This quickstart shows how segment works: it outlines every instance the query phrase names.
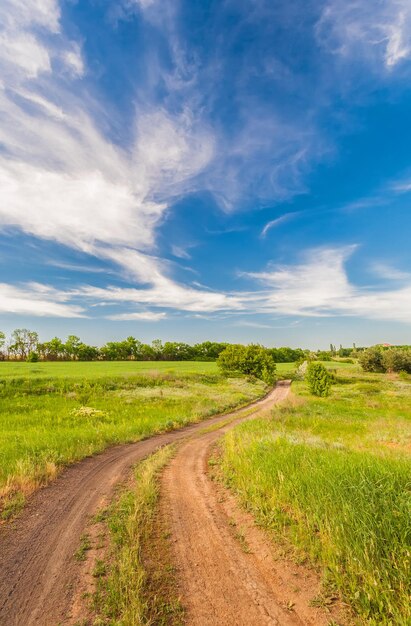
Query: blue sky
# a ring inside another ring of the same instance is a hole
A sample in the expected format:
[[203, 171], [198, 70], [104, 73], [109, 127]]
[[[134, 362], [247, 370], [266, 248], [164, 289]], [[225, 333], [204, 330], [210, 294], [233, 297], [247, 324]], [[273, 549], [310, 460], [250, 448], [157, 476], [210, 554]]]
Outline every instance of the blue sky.
[[318, 347], [334, 344], [411, 343], [411, 261], [410, 257], [411, 143], [411, 6], [408, 0], [278, 0], [80, 0], [3, 0], [0, 9], [0, 328], [9, 331], [20, 325], [38, 329], [42, 337], [75, 333], [96, 344], [131, 334], [147, 341], [155, 337], [193, 342], [209, 339]]

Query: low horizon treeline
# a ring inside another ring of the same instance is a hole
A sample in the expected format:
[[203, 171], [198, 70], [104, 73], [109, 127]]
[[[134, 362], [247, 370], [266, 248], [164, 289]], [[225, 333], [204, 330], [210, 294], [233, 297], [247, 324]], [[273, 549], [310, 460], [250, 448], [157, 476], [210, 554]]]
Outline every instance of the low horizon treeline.
[[[76, 335], [69, 335], [65, 342], [56, 336], [49, 341], [39, 342], [38, 332], [25, 329], [17, 329], [12, 332], [8, 343], [4, 333], [0, 331], [0, 360], [35, 361], [93, 361], [97, 360], [112, 361], [134, 360], [141, 361], [216, 361], [220, 353], [231, 343], [206, 341], [192, 345], [187, 343], [181, 342], [162, 341], [158, 339], [153, 340], [151, 344], [142, 342], [132, 336], [120, 341], [110, 341], [100, 347], [86, 344]], [[291, 362], [306, 358], [311, 351], [284, 347], [268, 349], [276, 362]]]
[[[167, 341], [163, 343], [160, 339], [153, 340], [151, 344], [142, 342], [132, 336], [120, 341], [110, 341], [99, 347], [84, 343], [77, 335], [69, 335], [65, 342], [56, 336], [49, 341], [41, 342], [37, 332], [23, 328], [12, 331], [8, 342], [4, 332], [0, 332], [0, 360], [31, 361], [93, 361], [97, 360], [112, 361], [138, 360], [143, 361], [215, 361], [226, 347], [230, 345], [240, 345], [227, 342], [206, 341], [198, 343], [192, 345], [184, 342]], [[267, 349], [276, 363], [294, 362], [309, 359], [315, 359], [329, 361], [335, 358], [344, 359], [356, 358], [367, 348], [353, 346], [348, 349], [340, 345], [339, 350], [331, 343], [329, 351], [323, 350], [312, 351], [307, 349], [284, 347]], [[397, 346], [403, 348], [407, 346]]]

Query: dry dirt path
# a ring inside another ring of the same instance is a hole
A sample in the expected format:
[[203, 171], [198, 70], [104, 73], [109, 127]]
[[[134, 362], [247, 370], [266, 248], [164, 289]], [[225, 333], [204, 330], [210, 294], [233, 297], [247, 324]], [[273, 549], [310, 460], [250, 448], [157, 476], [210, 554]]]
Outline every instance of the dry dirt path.
[[202, 431], [205, 427], [225, 421], [229, 417], [240, 418], [251, 411], [255, 413], [270, 406], [278, 397], [278, 391], [274, 390], [263, 399], [227, 415], [214, 417], [206, 421], [135, 443], [110, 448], [98, 456], [90, 457], [70, 467], [49, 486], [35, 493], [22, 514], [12, 523], [0, 528], [0, 626], [54, 626], [65, 623], [69, 619], [79, 568], [73, 556], [79, 546], [80, 538], [86, 529], [91, 516], [112, 497], [115, 486], [125, 480], [132, 466], [161, 446], [184, 439]]
[[[186, 610], [187, 625], [192, 626], [255, 626], [272, 625], [287, 626], [306, 625], [319, 626], [330, 623], [331, 615], [325, 611], [310, 607], [310, 600], [319, 593], [319, 581], [315, 573], [273, 554], [273, 546], [264, 533], [256, 527], [251, 517], [239, 508], [234, 498], [224, 488], [209, 477], [208, 459], [214, 443], [232, 424], [218, 430], [197, 436], [182, 445], [162, 476], [161, 513], [170, 534], [182, 603]], [[258, 411], [285, 399], [289, 391], [289, 385], [278, 386]]]

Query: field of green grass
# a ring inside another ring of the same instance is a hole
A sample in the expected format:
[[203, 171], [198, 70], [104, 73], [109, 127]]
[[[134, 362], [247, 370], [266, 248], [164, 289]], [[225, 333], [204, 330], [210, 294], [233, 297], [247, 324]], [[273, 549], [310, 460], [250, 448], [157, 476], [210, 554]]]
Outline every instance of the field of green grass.
[[337, 591], [356, 613], [355, 623], [363, 624], [407, 626], [411, 622], [411, 377], [361, 373], [357, 367], [343, 363], [329, 398], [310, 397], [303, 382], [294, 382], [292, 399], [263, 418], [241, 424], [225, 436], [222, 446], [221, 466], [225, 479], [262, 526], [268, 529], [289, 554], [300, 560], [307, 559], [321, 568], [324, 580], [323, 597], [313, 601], [327, 602]]
[[262, 395], [266, 388], [263, 382], [250, 382], [243, 378], [226, 379], [219, 374], [215, 363], [183, 362], [94, 362], [90, 363], [0, 363], [0, 515], [4, 518], [14, 513], [24, 502], [25, 496], [41, 485], [52, 479], [64, 465], [99, 451], [112, 444], [135, 441], [159, 432], [176, 428], [251, 401]]

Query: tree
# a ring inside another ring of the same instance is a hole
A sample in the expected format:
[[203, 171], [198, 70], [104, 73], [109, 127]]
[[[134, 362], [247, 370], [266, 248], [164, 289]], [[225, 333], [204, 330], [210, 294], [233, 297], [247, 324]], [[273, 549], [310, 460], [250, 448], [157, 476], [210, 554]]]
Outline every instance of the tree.
[[83, 361], [89, 361], [96, 360], [99, 355], [99, 349], [93, 346], [90, 346], [81, 342], [77, 347], [76, 354], [78, 360]]
[[235, 344], [226, 347], [218, 357], [217, 364], [224, 374], [242, 374], [251, 375], [262, 380], [268, 384], [273, 384], [275, 380], [276, 365], [268, 349], [261, 346], [253, 344], [246, 346]]
[[67, 356], [71, 359], [76, 359], [78, 354], [78, 350], [81, 343], [81, 342], [80, 338], [74, 335], [69, 335], [65, 344], [65, 351]]
[[364, 371], [373, 372], [384, 372], [385, 368], [383, 362], [383, 354], [381, 349], [375, 346], [367, 349], [361, 352], [358, 359], [361, 366]]
[[0, 359], [3, 360], [4, 360], [5, 356], [3, 352], [3, 348], [5, 344], [5, 342], [6, 336], [4, 332], [0, 331]]
[[193, 345], [193, 359], [203, 361], [215, 361], [223, 350], [227, 347], [228, 343], [222, 343], [206, 341], [201, 343]]
[[332, 377], [325, 367], [321, 363], [315, 362], [310, 362], [307, 368], [305, 379], [312, 394], [323, 397], [328, 396], [332, 382]]
[[25, 360], [31, 351], [36, 351], [38, 343], [38, 336], [37, 332], [28, 330], [28, 329], [15, 329], [12, 334], [12, 343], [10, 346], [10, 351], [21, 359]]
[[64, 359], [65, 355], [65, 346], [59, 337], [55, 337], [48, 342], [40, 343], [38, 345], [38, 351], [45, 360], [55, 361], [59, 359]]

